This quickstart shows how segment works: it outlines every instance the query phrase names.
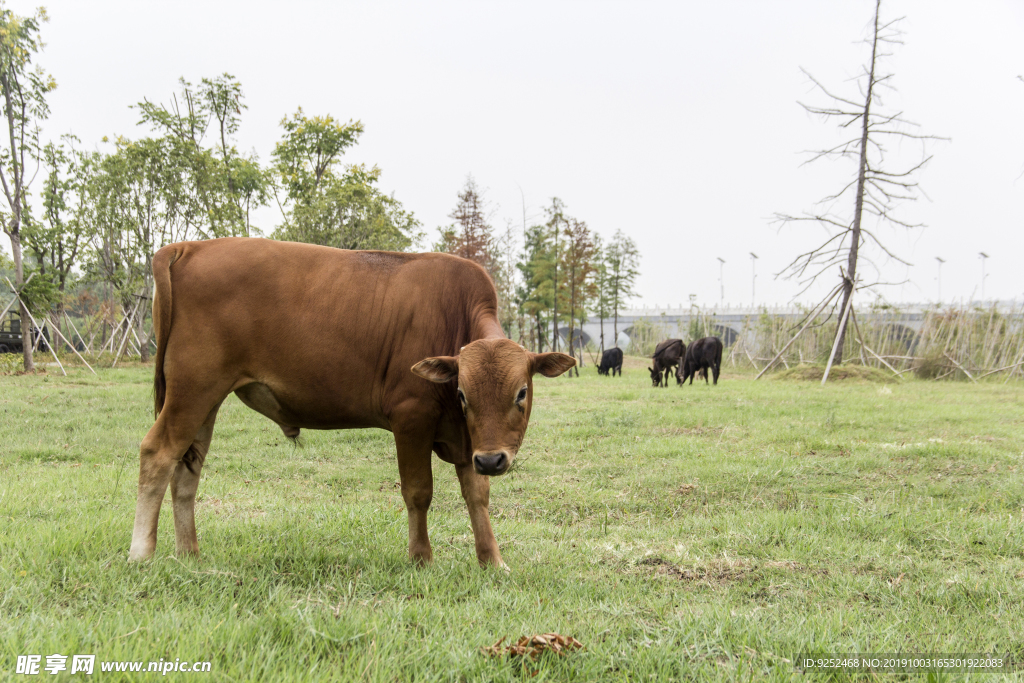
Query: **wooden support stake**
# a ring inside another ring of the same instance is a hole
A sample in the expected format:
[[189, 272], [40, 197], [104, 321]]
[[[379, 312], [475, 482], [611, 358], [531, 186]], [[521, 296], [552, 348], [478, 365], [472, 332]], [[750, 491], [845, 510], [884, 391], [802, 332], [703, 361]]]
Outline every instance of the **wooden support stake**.
[[54, 331], [71, 349], [93, 374], [98, 376], [95, 371], [81, 355], [75, 347], [64, 336], [54, 325]]
[[15, 302], [19, 300], [16, 296], [4, 309], [2, 313], [0, 313], [0, 318], [4, 318], [3, 317], [14, 304]]
[[819, 313], [834, 299], [841, 289], [843, 285], [840, 285], [830, 294], [822, 304], [809, 315], [807, 321], [801, 329], [797, 333], [782, 349], [774, 359], [765, 366], [755, 378], [755, 381], [760, 378], [763, 374], [779, 360], [785, 352], [807, 328], [816, 318]]
[[881, 356], [874, 352], [871, 348], [867, 346], [863, 339], [854, 311], [851, 311], [851, 317], [854, 323], [855, 330], [862, 349], [867, 351], [885, 365], [889, 369], [895, 373], [902, 380], [902, 374], [885, 361]]
[[989, 375], [1004, 371], [1013, 368], [1015, 368], [1023, 364], [1024, 362], [1019, 362], [1014, 364], [1010, 365], [987, 372], [981, 375], [979, 375], [977, 379], [980, 379]]
[[852, 308], [853, 296], [856, 290], [855, 287], [851, 292], [846, 308], [842, 316], [832, 348], [829, 359], [826, 366], [821, 384], [824, 386], [827, 380], [829, 374], [838, 348], [839, 342], [843, 335], [848, 317]]
[[85, 340], [83, 336], [74, 324], [65, 310], [64, 315], [67, 322], [71, 328], [78, 337], [80, 341], [84, 344], [86, 348], [85, 350], [91, 352], [89, 344]]
[[[21, 302], [24, 309], [28, 314], [33, 326], [40, 330], [40, 339], [42, 336], [42, 328], [40, 328], [29, 310], [22, 300]], [[48, 347], [65, 377], [67, 374], [63, 366], [60, 362], [53, 348], [53, 344], [48, 344]], [[22, 337], [24, 343], [24, 331]]]
[[127, 328], [120, 347], [113, 361], [111, 368], [115, 367], [119, 359], [123, 353], [129, 339], [131, 330], [131, 322], [134, 320], [135, 314], [138, 309], [141, 302], [141, 298], [136, 304], [129, 317], [125, 319], [126, 327]]
[[946, 353], [944, 351], [943, 355], [949, 360], [969, 378], [973, 383], [977, 383], [977, 380], [958, 362]]
[[[745, 353], [755, 370], [759, 369], [751, 356], [747, 348], [745, 342], [743, 349]], [[764, 371], [762, 370], [760, 374], [755, 378], [755, 380], [759, 378]]]

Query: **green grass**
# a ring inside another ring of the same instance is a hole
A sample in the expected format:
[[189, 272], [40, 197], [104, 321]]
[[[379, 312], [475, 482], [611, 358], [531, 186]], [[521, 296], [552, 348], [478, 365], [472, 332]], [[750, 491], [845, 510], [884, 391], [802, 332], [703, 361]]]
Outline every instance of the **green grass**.
[[[407, 528], [391, 435], [382, 431], [304, 432], [305, 447], [295, 448], [273, 424], [230, 397], [221, 410], [197, 505], [201, 559], [175, 560], [171, 508], [164, 505], [156, 559], [139, 565], [126, 564], [134, 509], [138, 444], [152, 422], [150, 368], [112, 370], [0, 378], [0, 680], [28, 680], [13, 673], [18, 654], [93, 653], [100, 660], [211, 660], [212, 672], [194, 677], [212, 681], [259, 680], [506, 681], [818, 680], [783, 660], [803, 651], [972, 653], [1014, 650], [1024, 659], [1024, 387], [999, 382], [972, 384], [766, 381], [727, 372], [717, 387], [652, 388], [645, 369], [631, 360], [622, 378], [598, 377], [591, 366], [580, 379], [538, 379], [532, 423], [514, 471], [492, 484], [492, 519], [509, 573], [477, 567], [469, 523], [452, 467], [435, 459], [435, 496], [429, 520], [435, 563], [417, 570], [406, 559]], [[549, 630], [577, 637], [586, 650], [529, 664], [486, 658], [479, 647]], [[129, 674], [97, 674], [100, 680], [130, 680]]]

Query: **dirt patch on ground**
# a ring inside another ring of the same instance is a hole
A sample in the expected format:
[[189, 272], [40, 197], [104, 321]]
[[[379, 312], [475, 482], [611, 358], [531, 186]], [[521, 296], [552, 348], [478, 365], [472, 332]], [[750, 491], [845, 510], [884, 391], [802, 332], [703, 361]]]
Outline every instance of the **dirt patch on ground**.
[[196, 501], [195, 508], [197, 514], [210, 514], [246, 518], [266, 517], [266, 510], [256, 509], [254, 501], [232, 501], [216, 498], [205, 497]]
[[[833, 366], [829, 373], [829, 381], [855, 381], [879, 383], [894, 383], [898, 380], [893, 373], [868, 366], [852, 365]], [[772, 374], [772, 379], [794, 381], [815, 381], [820, 382], [824, 374], [824, 366], [814, 365], [800, 365], [793, 368]]]
[[684, 581], [705, 583], [711, 585], [722, 585], [739, 581], [752, 573], [755, 567], [741, 560], [732, 561], [722, 560], [691, 566], [683, 566], [675, 564], [659, 557], [650, 557], [640, 561], [638, 565], [652, 568], [656, 574], [665, 575]]
[[700, 426], [691, 428], [679, 427], [664, 427], [655, 429], [655, 433], [676, 436], [682, 435], [689, 436], [714, 436], [722, 433], [726, 430], [721, 427], [708, 427]]
[[[672, 577], [681, 581], [706, 584], [712, 586], [720, 586], [758, 578], [766, 570], [780, 570], [801, 573], [811, 573], [816, 571], [794, 561], [787, 560], [758, 563], [740, 559], [733, 560], [719, 559], [690, 566], [678, 565], [660, 557], [652, 556], [639, 561], [638, 566], [652, 569], [654, 574]], [[815, 573], [828, 574], [823, 568]]]

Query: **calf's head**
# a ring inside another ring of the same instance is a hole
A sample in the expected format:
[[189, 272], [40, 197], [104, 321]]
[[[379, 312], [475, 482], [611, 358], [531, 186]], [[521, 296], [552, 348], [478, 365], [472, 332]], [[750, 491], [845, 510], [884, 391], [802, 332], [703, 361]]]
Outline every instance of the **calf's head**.
[[532, 376], [537, 373], [550, 377], [558, 376], [576, 364], [575, 358], [558, 352], [535, 354], [507, 339], [486, 339], [472, 342], [461, 349], [459, 355], [427, 358], [412, 366], [412, 372], [437, 384], [457, 380], [457, 391], [466, 420], [473, 450], [473, 464], [478, 473], [486, 475], [501, 475], [509, 469], [522, 442], [528, 423], [532, 405]]
[[659, 364], [655, 363], [655, 365], [658, 369], [647, 367], [651, 375], [652, 383], [654, 387], [660, 386], [662, 378], [662, 371]]

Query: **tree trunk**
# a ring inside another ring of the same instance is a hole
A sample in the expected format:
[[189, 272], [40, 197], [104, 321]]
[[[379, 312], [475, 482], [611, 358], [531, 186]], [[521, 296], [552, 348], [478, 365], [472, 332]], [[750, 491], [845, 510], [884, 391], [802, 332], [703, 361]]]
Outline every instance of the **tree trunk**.
[[[571, 285], [570, 294], [569, 323], [569, 349], [571, 357], [576, 358], [575, 337], [575, 300], [576, 296], [575, 285], [575, 267], [570, 272], [570, 281]], [[568, 376], [572, 377], [572, 369], [569, 370]], [[578, 378], [578, 363], [576, 369], [576, 375]], [[570, 255], [574, 252], [570, 251]]]
[[[859, 247], [861, 239], [861, 225], [863, 210], [867, 164], [867, 154], [869, 130], [869, 118], [873, 92], [879, 32], [879, 1], [876, 5], [872, 43], [872, 52], [869, 77], [862, 119], [862, 132], [860, 144], [859, 167], [855, 200], [855, 211], [851, 235], [851, 242], [845, 279], [844, 294], [841, 310], [845, 310], [847, 304], [852, 296], [855, 285]], [[835, 363], [840, 364], [843, 359], [843, 350], [847, 328], [843, 327], [839, 332], [839, 341]]]
[[552, 351], [558, 351], [558, 335], [557, 322], [558, 318], [557, 313], [558, 284], [557, 279], [557, 264], [556, 266], [554, 283], [553, 304], [553, 320], [552, 324], [553, 334], [551, 345]]
[[140, 362], [144, 363], [148, 363], [150, 358], [150, 349], [149, 336], [145, 331], [146, 327], [145, 324], [146, 312], [148, 305], [144, 299], [141, 303], [140, 310], [138, 317], [138, 334], [140, 345]]
[[558, 242], [558, 223], [556, 218], [554, 225], [554, 265], [553, 288], [553, 335], [551, 347], [554, 352], [558, 351], [557, 305], [559, 284], [558, 281], [558, 263], [559, 259]]
[[618, 314], [617, 304], [614, 308], [614, 319], [613, 330], [615, 346], [616, 348], [618, 345], [618, 332], [617, 328]]
[[[30, 317], [21, 297], [19, 295], [19, 311], [22, 339], [22, 346], [24, 370], [29, 373], [35, 370], [32, 349], [32, 327]], [[24, 282], [23, 256], [20, 239], [19, 222], [15, 217], [11, 222], [8, 234], [10, 238], [15, 269], [15, 287], [20, 289]]]

